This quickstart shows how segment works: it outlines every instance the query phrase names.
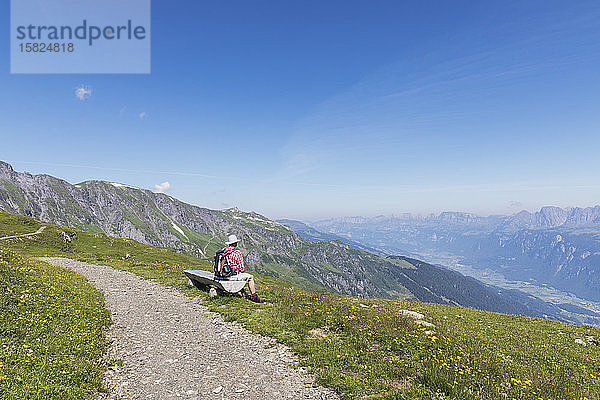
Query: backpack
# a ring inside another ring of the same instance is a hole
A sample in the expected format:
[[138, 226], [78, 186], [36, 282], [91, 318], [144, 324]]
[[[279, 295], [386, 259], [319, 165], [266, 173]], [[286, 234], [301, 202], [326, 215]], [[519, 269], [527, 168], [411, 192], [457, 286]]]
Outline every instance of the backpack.
[[230, 265], [227, 256], [233, 252], [229, 248], [225, 248], [216, 252], [214, 259], [214, 272], [216, 277], [226, 278], [232, 276], [236, 274], [236, 270]]

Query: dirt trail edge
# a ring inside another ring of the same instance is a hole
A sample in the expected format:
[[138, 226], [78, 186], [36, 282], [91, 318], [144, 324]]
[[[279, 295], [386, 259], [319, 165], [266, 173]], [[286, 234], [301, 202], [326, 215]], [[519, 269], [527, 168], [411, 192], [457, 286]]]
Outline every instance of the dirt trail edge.
[[115, 324], [108, 336], [113, 342], [108, 357], [123, 359], [123, 366], [110, 368], [105, 378], [113, 399], [267, 399], [339, 399], [333, 392], [314, 383], [314, 378], [302, 370], [291, 367], [298, 360], [286, 347], [264, 337], [251, 333], [236, 323], [225, 322], [219, 314], [209, 312], [205, 306], [175, 290], [141, 278], [132, 273], [64, 258], [39, 258], [55, 266], [68, 268], [84, 276], [103, 293]]

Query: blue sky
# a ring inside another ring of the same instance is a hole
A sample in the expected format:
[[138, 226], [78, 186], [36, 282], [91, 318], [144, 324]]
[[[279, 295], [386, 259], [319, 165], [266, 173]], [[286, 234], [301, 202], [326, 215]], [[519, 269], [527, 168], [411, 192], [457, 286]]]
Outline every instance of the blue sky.
[[[319, 218], [327, 216], [438, 212], [444, 210], [464, 210], [482, 214], [514, 212], [546, 205], [585, 206], [597, 204], [600, 194], [597, 154], [600, 143], [600, 3], [592, 1], [417, 2], [383, 1], [252, 1], [153, 1], [152, 6], [152, 73], [148, 75], [10, 75], [8, 28], [0, 42], [0, 157], [20, 171], [52, 174], [73, 183], [99, 178], [150, 189], [164, 181], [170, 184], [169, 194], [190, 203], [213, 208], [236, 206], [272, 217]], [[3, 26], [9, 26], [9, 4], [2, 2]], [[81, 101], [74, 92], [82, 85], [92, 93]]]

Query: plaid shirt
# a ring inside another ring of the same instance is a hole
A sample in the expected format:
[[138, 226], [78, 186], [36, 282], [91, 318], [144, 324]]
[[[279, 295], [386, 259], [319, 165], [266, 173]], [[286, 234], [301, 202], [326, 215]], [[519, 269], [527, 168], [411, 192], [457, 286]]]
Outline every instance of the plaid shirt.
[[243, 260], [242, 252], [235, 247], [229, 245], [228, 250], [232, 250], [230, 254], [226, 256], [229, 264], [230, 265], [236, 270], [240, 273], [245, 271]]

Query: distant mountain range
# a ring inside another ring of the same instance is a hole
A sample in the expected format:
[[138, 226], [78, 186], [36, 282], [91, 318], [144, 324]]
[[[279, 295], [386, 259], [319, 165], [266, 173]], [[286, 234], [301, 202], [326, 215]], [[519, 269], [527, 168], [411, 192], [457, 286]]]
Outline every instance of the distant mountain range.
[[288, 227], [298, 234], [302, 237], [312, 240], [322, 242], [337, 241], [345, 243], [351, 247], [367, 251], [379, 255], [385, 256], [386, 254], [370, 247], [342, 236], [329, 233], [325, 233], [311, 227], [303, 222], [289, 219], [279, 219], [278, 222]]
[[337, 218], [318, 221], [312, 224], [316, 229], [361, 243], [388, 254], [409, 254], [449, 265], [466, 265], [478, 269], [487, 269], [500, 273], [509, 280], [530, 281], [546, 284], [594, 301], [600, 301], [600, 206], [584, 208], [573, 208], [545, 207], [534, 213], [523, 211], [513, 215], [481, 217], [469, 213], [447, 212], [426, 217], [417, 217], [409, 215], [393, 216]]
[[[75, 185], [51, 176], [15, 172], [9, 164], [0, 161], [0, 211], [23, 215], [66, 226], [94, 232], [103, 232], [111, 236], [132, 238], [143, 243], [169, 247], [181, 252], [211, 260], [215, 251], [222, 246], [228, 234], [234, 233], [242, 238], [241, 246], [248, 266], [262, 273], [284, 278], [301, 287], [324, 290], [361, 297], [376, 297], [410, 299], [448, 304], [458, 304], [486, 310], [540, 316], [572, 322], [582, 322], [581, 315], [547, 304], [531, 296], [511, 293], [491, 287], [452, 271], [410, 258], [397, 257], [387, 258], [365, 251], [369, 247], [352, 242], [352, 246], [330, 237], [334, 241], [315, 241], [304, 238], [285, 225], [253, 212], [244, 212], [234, 208], [226, 210], [212, 210], [187, 204], [165, 194], [153, 192], [118, 183], [102, 181], [87, 181]], [[321, 236], [319, 240], [330, 239]]]

